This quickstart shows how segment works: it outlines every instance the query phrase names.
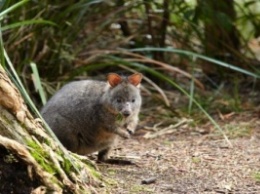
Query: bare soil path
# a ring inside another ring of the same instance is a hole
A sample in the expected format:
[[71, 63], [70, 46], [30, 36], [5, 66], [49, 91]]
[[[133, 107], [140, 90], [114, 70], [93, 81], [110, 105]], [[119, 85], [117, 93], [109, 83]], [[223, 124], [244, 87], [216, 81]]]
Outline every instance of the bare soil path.
[[[232, 147], [225, 141], [218, 131], [214, 130], [212, 126], [208, 124], [196, 130], [189, 130], [189, 127], [177, 128], [173, 133], [146, 140], [144, 136], [148, 131], [141, 129], [137, 133], [132, 139], [119, 142], [120, 149], [116, 150], [112, 155], [130, 159], [136, 163], [136, 165], [126, 166], [101, 164], [99, 167], [106, 177], [111, 178], [110, 187], [110, 192], [119, 194], [136, 193], [140, 194], [151, 193], [163, 193], [167, 194], [178, 193], [260, 193], [260, 141], [259, 137], [260, 131], [260, 120], [256, 113], [244, 113], [240, 115], [236, 115], [222, 124], [227, 134], [232, 133], [236, 138], [230, 140]], [[142, 184], [142, 181], [153, 178], [157, 179], [152, 184]], [[204, 134], [205, 131], [211, 132]], [[203, 134], [199, 134], [202, 130]], [[179, 132], [187, 130], [182, 133]]]

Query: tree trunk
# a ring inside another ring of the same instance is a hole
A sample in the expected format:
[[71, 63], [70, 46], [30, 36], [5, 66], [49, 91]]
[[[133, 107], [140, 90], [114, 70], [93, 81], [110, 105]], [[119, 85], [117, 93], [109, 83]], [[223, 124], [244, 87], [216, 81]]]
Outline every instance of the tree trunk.
[[[240, 46], [239, 35], [237, 30], [234, 24], [236, 17], [234, 6], [234, 0], [217, 0], [219, 1], [198, 0], [198, 4], [196, 12], [197, 16], [202, 19], [204, 23], [204, 30], [205, 36], [204, 43], [205, 53], [206, 55], [219, 60], [231, 63], [237, 62], [238, 55]], [[212, 66], [212, 64], [205, 64], [203, 69], [206, 74], [217, 74], [221, 73], [221, 69], [217, 68], [216, 66]]]
[[0, 146], [5, 148], [18, 157], [29, 167], [32, 169], [32, 173], [41, 183], [50, 193], [96, 193], [95, 188], [96, 187], [101, 184], [100, 176], [97, 172], [94, 164], [84, 157], [69, 152], [46, 131], [42, 126], [43, 121], [39, 119], [34, 119], [27, 108], [21, 95], [8, 76], [0, 64]]

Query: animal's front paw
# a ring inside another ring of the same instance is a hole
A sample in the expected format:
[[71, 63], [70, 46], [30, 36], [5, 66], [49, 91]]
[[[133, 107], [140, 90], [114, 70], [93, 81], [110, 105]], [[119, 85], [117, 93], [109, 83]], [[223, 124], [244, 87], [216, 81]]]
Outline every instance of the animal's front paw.
[[127, 130], [128, 134], [133, 135], [135, 131], [135, 129], [127, 128]]
[[131, 137], [131, 135], [126, 131], [125, 131], [122, 137], [126, 139], [130, 139]]
[[125, 139], [129, 139], [131, 136], [129, 132], [124, 130], [125, 131], [121, 130], [119, 132], [118, 130], [118, 135], [124, 138]]
[[129, 134], [130, 133], [132, 136], [134, 134], [136, 129], [137, 123], [138, 122], [134, 122], [134, 121], [129, 123], [125, 126]]

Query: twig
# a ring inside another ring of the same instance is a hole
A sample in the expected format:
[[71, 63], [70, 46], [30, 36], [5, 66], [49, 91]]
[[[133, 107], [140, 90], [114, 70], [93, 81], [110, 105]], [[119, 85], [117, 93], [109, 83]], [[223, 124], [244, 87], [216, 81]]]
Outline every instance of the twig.
[[176, 129], [178, 127], [184, 124], [191, 122], [191, 119], [187, 119], [185, 118], [183, 119], [179, 122], [174, 125], [169, 125], [168, 127], [161, 129], [154, 133], [149, 132], [144, 135], [144, 138], [148, 139], [153, 138], [157, 138], [155, 137], [161, 136], [167, 134], [173, 133]]
[[141, 181], [141, 184], [148, 184], [155, 183], [156, 182], [156, 178], [154, 177], [150, 177], [152, 178], [145, 179]]
[[113, 156], [113, 158], [126, 159], [141, 159], [141, 157], [140, 156], [128, 155], [123, 156], [121, 155], [115, 155], [117, 156]]
[[157, 128], [161, 125], [162, 125], [163, 122], [158, 122], [160, 123], [156, 123], [153, 127], [145, 126], [144, 128], [151, 131], [159, 131], [160, 129], [161, 128]]

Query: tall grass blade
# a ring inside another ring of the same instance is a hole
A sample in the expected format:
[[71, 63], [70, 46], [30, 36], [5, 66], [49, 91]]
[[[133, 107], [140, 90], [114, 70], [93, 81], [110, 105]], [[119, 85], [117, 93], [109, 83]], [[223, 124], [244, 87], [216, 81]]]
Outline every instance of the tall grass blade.
[[31, 0], [23, 0], [19, 2], [6, 9], [2, 11], [0, 10], [1, 11], [0, 14], [0, 18], [1, 18], [5, 15], [19, 7], [30, 1]]
[[6, 25], [2, 27], [2, 31], [3, 31], [19, 27], [24, 27], [28, 25], [37, 24], [45, 24], [52, 25], [56, 25], [55, 23], [47, 20], [26, 20], [28, 21], [23, 21], [18, 23], [14, 23], [9, 25]]
[[256, 78], [260, 78], [260, 75], [258, 75], [249, 71], [243, 69], [233, 65], [217, 60], [206, 56], [189, 51], [179, 49], [171, 48], [162, 48], [146, 47], [148, 48], [144, 48], [130, 49], [130, 51], [138, 52], [151, 51], [168, 52], [172, 52], [177, 54], [184, 55], [192, 57], [196, 57], [212, 63], [215, 64], [225, 67], [238, 72], [251, 76]]
[[0, 60], [2, 66], [5, 67], [5, 58], [3, 53], [4, 53], [3, 41], [2, 36], [1, 23], [0, 24], [0, 58], [1, 62]]
[[40, 97], [43, 105], [47, 104], [46, 103], [46, 96], [41, 83], [40, 77], [38, 72], [37, 65], [33, 62], [31, 62], [30, 65], [32, 69], [33, 74], [32, 75], [34, 85], [37, 92], [39, 92]]
[[194, 64], [196, 60], [196, 57], [193, 57], [192, 60], [192, 73], [191, 73], [192, 75], [190, 87], [190, 93], [189, 104], [188, 111], [190, 115], [191, 112], [193, 103], [194, 95], [195, 86], [194, 81], [194, 68], [195, 64]]

